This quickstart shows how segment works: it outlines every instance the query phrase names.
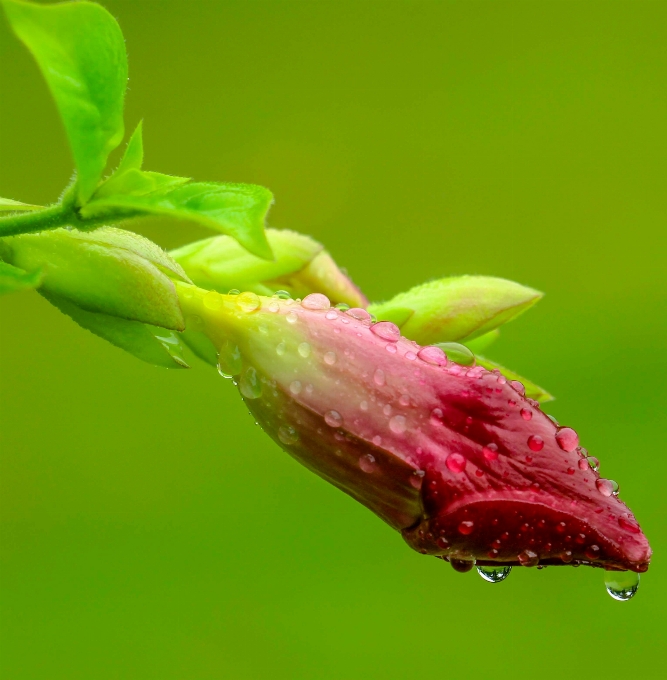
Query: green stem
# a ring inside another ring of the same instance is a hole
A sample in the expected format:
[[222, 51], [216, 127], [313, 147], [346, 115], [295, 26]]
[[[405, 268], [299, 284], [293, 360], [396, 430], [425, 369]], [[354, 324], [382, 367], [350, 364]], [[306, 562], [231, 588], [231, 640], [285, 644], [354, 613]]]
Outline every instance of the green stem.
[[0, 218], [0, 237], [12, 236], [25, 233], [45, 231], [68, 225], [77, 226], [80, 221], [73, 206], [59, 203], [46, 208], [29, 213], [23, 213]]

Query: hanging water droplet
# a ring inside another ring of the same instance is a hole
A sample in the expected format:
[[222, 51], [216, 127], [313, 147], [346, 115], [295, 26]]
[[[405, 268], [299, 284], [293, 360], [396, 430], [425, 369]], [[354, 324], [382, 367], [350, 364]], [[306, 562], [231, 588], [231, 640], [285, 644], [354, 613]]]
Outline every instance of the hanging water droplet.
[[531, 567], [536, 566], [539, 562], [539, 556], [534, 552], [530, 550], [525, 550], [518, 555], [517, 558], [521, 566], [527, 567]]
[[472, 569], [475, 565], [475, 560], [465, 560], [450, 558], [450, 564], [455, 571], [463, 573], [473, 570]]
[[439, 366], [446, 366], [448, 361], [445, 352], [440, 347], [434, 346], [427, 346], [422, 348], [421, 348], [417, 354], [418, 358], [429, 364]]
[[373, 378], [376, 385], [380, 386], [384, 386], [386, 381], [385, 374], [383, 370], [381, 369], [376, 369]]
[[299, 437], [294, 427], [284, 425], [279, 428], [278, 432], [278, 436], [280, 440], [283, 444], [290, 445], [295, 444]]
[[394, 343], [398, 341], [401, 336], [399, 328], [394, 323], [386, 321], [382, 321], [371, 325], [371, 331], [378, 337], [388, 342]]
[[296, 322], [298, 318], [296, 313], [292, 311], [290, 311], [285, 317], [288, 322], [292, 324]]
[[529, 447], [532, 451], [537, 452], [541, 451], [544, 446], [544, 440], [540, 436], [536, 435], [531, 435], [528, 439], [527, 443]]
[[340, 427], [343, 421], [342, 416], [336, 410], [331, 410], [326, 413], [324, 417], [326, 424], [332, 427]]
[[262, 392], [262, 384], [258, 374], [254, 367], [248, 367], [241, 375], [239, 383], [239, 388], [243, 396], [249, 399], [255, 399], [260, 397]]
[[462, 344], [453, 342], [447, 342], [445, 343], [436, 343], [435, 346], [442, 350], [446, 355], [449, 361], [466, 366], [472, 366], [475, 362], [475, 357], [472, 351]]
[[402, 415], [395, 415], [390, 419], [389, 423], [389, 427], [391, 431], [395, 434], [402, 434], [407, 430], [407, 425], [406, 418]]
[[236, 304], [243, 312], [250, 313], [255, 311], [260, 308], [261, 304], [259, 296], [252, 292], [245, 292], [238, 295], [236, 299]]
[[586, 460], [591, 468], [595, 471], [599, 471], [600, 464], [599, 461], [596, 457], [590, 456], [586, 458]]
[[564, 427], [559, 429], [556, 435], [556, 441], [561, 449], [567, 452], [572, 452], [579, 446], [579, 439], [577, 433], [572, 428]]
[[304, 358], [308, 358], [310, 356], [311, 352], [311, 348], [310, 344], [306, 342], [303, 342], [298, 345], [298, 352], [300, 356]]
[[318, 293], [313, 293], [308, 295], [302, 300], [301, 305], [303, 308], [311, 310], [322, 310], [330, 308], [330, 301], [325, 295]]
[[220, 348], [218, 355], [218, 361], [217, 368], [220, 375], [225, 378], [229, 379], [236, 375], [240, 374], [242, 369], [242, 363], [240, 349], [233, 343], [226, 341]]
[[482, 567], [478, 566], [477, 570], [480, 576], [486, 581], [492, 583], [498, 583], [504, 581], [509, 575], [511, 571], [511, 566], [506, 566], [492, 567], [486, 566]]
[[619, 601], [626, 601], [632, 598], [636, 593], [639, 587], [640, 577], [638, 573], [630, 571], [606, 571], [604, 576], [605, 586], [607, 591], [612, 598]]

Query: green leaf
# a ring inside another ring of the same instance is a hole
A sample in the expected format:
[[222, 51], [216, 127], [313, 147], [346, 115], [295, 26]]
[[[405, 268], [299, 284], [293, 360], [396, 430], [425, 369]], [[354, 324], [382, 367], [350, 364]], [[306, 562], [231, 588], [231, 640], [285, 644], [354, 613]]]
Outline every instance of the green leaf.
[[218, 360], [218, 352], [209, 338], [201, 331], [188, 327], [181, 334], [181, 338], [184, 344], [188, 346], [191, 351], [200, 359], [211, 366], [216, 367]]
[[247, 250], [261, 258], [272, 259], [272, 253], [264, 232], [265, 217], [273, 199], [271, 192], [257, 185], [224, 183], [197, 183], [193, 182], [165, 192], [156, 192], [144, 195], [117, 194], [93, 200], [80, 211], [84, 218], [107, 213], [111, 208], [125, 211], [128, 216], [159, 215], [195, 221], [207, 227], [232, 236]]
[[426, 283], [398, 295], [388, 302], [370, 305], [367, 309], [379, 319], [392, 321], [400, 326], [402, 334], [421, 344], [431, 344], [443, 341], [468, 341], [486, 334], [524, 312], [542, 297], [542, 293], [505, 279], [479, 276], [464, 276], [442, 279]]
[[42, 285], [45, 292], [65, 298], [86, 311], [100, 313], [176, 330], [183, 330], [184, 320], [172, 278], [187, 280], [181, 268], [160, 248], [140, 236], [114, 228], [101, 228], [91, 232], [83, 232], [72, 229], [56, 229], [36, 234], [28, 234], [4, 239], [5, 259], [28, 271], [44, 267], [46, 272]]
[[42, 282], [44, 271], [40, 269], [30, 272], [24, 270], [0, 261], [0, 295], [32, 288], [36, 288]]
[[495, 329], [487, 333], [470, 340], [464, 338], [462, 341], [473, 353], [483, 352], [499, 338], [500, 334], [499, 329]]
[[165, 329], [133, 321], [84, 310], [65, 298], [45, 291], [40, 291], [45, 298], [79, 325], [147, 363], [166, 368], [190, 368], [182, 356], [183, 348], [177, 335]]
[[142, 196], [158, 191], [165, 191], [189, 182], [190, 178], [177, 177], [155, 172], [141, 170], [143, 159], [142, 122], [140, 122], [128, 143], [125, 153], [116, 171], [98, 187], [91, 199], [92, 202], [111, 197], [124, 195], [135, 196]]
[[43, 207], [24, 203], [10, 199], [0, 198], [0, 212], [9, 211], [31, 211], [38, 210]]
[[44, 5], [14, 0], [2, 0], [9, 21], [14, 31], [33, 54], [47, 82], [62, 118], [78, 172], [78, 201], [83, 205], [93, 193], [106, 165], [108, 154], [121, 142], [124, 133], [123, 108], [127, 77], [127, 61], [123, 36], [115, 19], [100, 5], [88, 2], [74, 2]]
[[478, 364], [489, 370], [497, 369], [509, 380], [513, 380], [521, 382], [525, 388], [526, 397], [531, 398], [541, 403], [547, 402], [555, 399], [552, 395], [542, 388], [529, 380], [493, 361], [477, 355], [475, 358]]

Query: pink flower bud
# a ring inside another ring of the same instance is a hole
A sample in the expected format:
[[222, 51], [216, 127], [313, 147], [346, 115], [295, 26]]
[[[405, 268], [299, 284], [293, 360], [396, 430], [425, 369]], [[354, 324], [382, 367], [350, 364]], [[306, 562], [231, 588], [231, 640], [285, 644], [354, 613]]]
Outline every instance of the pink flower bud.
[[398, 531], [413, 549], [459, 563], [476, 561], [478, 565], [590, 564], [612, 569], [647, 570], [651, 552], [648, 541], [612, 484], [601, 484], [597, 470], [580, 462], [586, 458], [572, 429], [560, 429], [537, 405], [496, 371], [457, 364], [400, 336], [392, 327], [326, 306], [321, 296], [301, 302], [259, 297], [253, 293], [227, 297], [178, 284], [185, 311], [202, 319], [207, 334], [221, 350], [221, 366], [229, 355], [242, 396], [264, 430], [305, 466], [361, 502]]

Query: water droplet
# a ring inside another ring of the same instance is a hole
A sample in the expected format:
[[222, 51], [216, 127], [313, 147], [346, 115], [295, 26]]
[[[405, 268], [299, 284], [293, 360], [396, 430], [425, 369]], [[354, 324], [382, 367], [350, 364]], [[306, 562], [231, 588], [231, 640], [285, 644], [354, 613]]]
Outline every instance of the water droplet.
[[309, 383], [310, 384], [307, 384], [305, 388], [305, 392], [309, 395], [312, 395], [314, 390], [313, 385]]
[[385, 347], [386, 351], [391, 354], [396, 354], [397, 350], [397, 349], [396, 345], [392, 343], [388, 343]]
[[325, 318], [328, 320], [334, 320], [338, 318], [338, 315], [336, 311], [330, 310], [325, 314]]
[[458, 572], [463, 573], [471, 571], [475, 564], [475, 560], [465, 560], [450, 558], [449, 562], [451, 566], [454, 570]]
[[286, 350], [286, 346], [285, 342], [280, 342], [276, 347], [276, 352], [278, 356], [282, 356], [284, 355]]
[[273, 294], [273, 298], [274, 297], [287, 300], [291, 299], [291, 295], [288, 291], [282, 290], [278, 290]]
[[294, 444], [299, 439], [298, 434], [294, 428], [290, 426], [283, 425], [279, 428], [278, 432], [278, 436], [280, 440], [283, 444], [290, 445]]
[[568, 467], [566, 471], [568, 475], [574, 475], [575, 473], [575, 469], [572, 467]]
[[386, 321], [382, 321], [372, 325], [370, 329], [375, 335], [384, 340], [393, 343], [397, 342], [401, 336], [399, 328], [394, 323]]
[[508, 401], [508, 406], [511, 407], [517, 406], [516, 405], [516, 401], [511, 399], [509, 400]]
[[296, 322], [298, 317], [296, 313], [292, 311], [290, 311], [286, 316], [286, 320], [290, 323], [292, 324]]
[[470, 535], [474, 530], [474, 522], [470, 520], [464, 520], [459, 523], [458, 528], [458, 532], [462, 535]]
[[245, 292], [238, 295], [236, 299], [236, 304], [243, 312], [250, 313], [255, 311], [260, 308], [261, 304], [259, 296], [252, 292]]
[[528, 445], [531, 450], [535, 452], [538, 452], [542, 450], [544, 446], [544, 441], [540, 436], [536, 435], [531, 435], [528, 439]]
[[359, 308], [350, 308], [345, 312], [350, 316], [358, 320], [363, 321], [370, 321], [370, 315], [365, 309]]
[[434, 345], [443, 351], [450, 362], [466, 366], [472, 366], [475, 362], [475, 356], [467, 347], [459, 343], [451, 342], [445, 342]]
[[641, 533], [641, 529], [637, 523], [629, 519], [623, 517], [619, 517], [618, 522], [619, 526], [626, 531], [635, 534]]
[[262, 384], [258, 374], [254, 367], [248, 367], [241, 375], [239, 386], [240, 391], [243, 396], [249, 399], [255, 399], [260, 397], [262, 392]]
[[278, 302], [274, 301], [272, 301], [268, 306], [268, 310], [273, 313], [277, 313], [280, 309], [280, 306]]
[[240, 349], [234, 344], [227, 341], [221, 347], [218, 354], [218, 361], [217, 368], [220, 375], [225, 378], [229, 379], [236, 375], [240, 374], [242, 369], [242, 363]]
[[443, 425], [444, 414], [441, 408], [436, 408], [431, 411], [430, 417], [430, 421], [432, 425], [439, 426]]
[[447, 468], [451, 471], [455, 473], [459, 473], [464, 471], [466, 466], [466, 460], [464, 456], [458, 453], [452, 453], [447, 456], [445, 461]]
[[596, 457], [590, 456], [586, 458], [586, 459], [591, 469], [592, 469], [597, 472], [599, 469], [600, 465], [599, 461]]
[[439, 366], [445, 366], [447, 363], [447, 357], [444, 351], [438, 347], [434, 346], [427, 346], [420, 349], [417, 355], [421, 360], [429, 364]]
[[359, 466], [363, 472], [370, 474], [376, 470], [376, 461], [375, 457], [371, 454], [365, 454], [360, 457], [358, 462]]
[[331, 365], [335, 364], [337, 358], [335, 352], [331, 351], [324, 353], [324, 361], [327, 365]]
[[509, 383], [513, 388], [514, 390], [522, 396], [526, 395], [525, 394], [525, 388], [523, 384], [519, 381], [513, 380]]
[[522, 418], [527, 421], [531, 420], [533, 414], [531, 410], [524, 408], [525, 409], [521, 409], [520, 413]]
[[378, 447], [381, 446], [382, 442], [382, 440], [381, 436], [377, 435], [375, 435], [372, 439], [372, 443], [376, 446]]
[[579, 439], [577, 433], [571, 428], [565, 427], [559, 429], [556, 435], [556, 441], [561, 449], [567, 452], [572, 452], [579, 446]]
[[425, 474], [425, 471], [421, 470], [415, 470], [410, 477], [410, 484], [416, 489], [420, 489], [422, 485]]
[[511, 566], [492, 567], [486, 566], [482, 567], [478, 566], [477, 570], [480, 576], [486, 581], [492, 583], [498, 583], [504, 581], [509, 575], [511, 571]]
[[495, 443], [491, 443], [483, 447], [483, 455], [485, 459], [490, 462], [496, 460], [498, 457], [498, 447]]
[[366, 400], [362, 400], [360, 403], [360, 409], [363, 411], [367, 411], [369, 407], [369, 405], [367, 401]]
[[392, 407], [390, 404], [386, 404], [383, 408], [383, 412], [385, 416], [389, 416], [390, 415], [392, 411]]
[[402, 406], [409, 406], [410, 402], [410, 396], [407, 394], [402, 394], [399, 398], [399, 404]]
[[595, 544], [591, 544], [585, 551], [585, 556], [590, 560], [597, 560], [601, 553], [600, 547]]
[[374, 373], [374, 381], [376, 385], [380, 386], [384, 386], [386, 381], [385, 374], [383, 370], [381, 369], [376, 369]]
[[210, 291], [204, 295], [203, 299], [203, 303], [206, 308], [214, 311], [220, 309], [223, 305], [223, 301], [221, 296], [217, 292], [213, 291]]
[[590, 467], [588, 462], [586, 458], [581, 458], [583, 459], [579, 459], [577, 464], [579, 469], [583, 471], [587, 471]]
[[298, 352], [300, 356], [304, 358], [308, 358], [310, 356], [311, 352], [311, 348], [310, 344], [306, 342], [303, 342], [298, 345]]
[[313, 293], [308, 295], [302, 300], [301, 305], [303, 307], [310, 310], [320, 310], [329, 309], [331, 305], [329, 299], [325, 295], [317, 293]]
[[410, 361], [412, 361], [416, 360], [417, 356], [417, 354], [411, 351], [407, 351], [405, 355], [405, 358]]
[[618, 492], [618, 485], [615, 481], [603, 478], [599, 478], [601, 479], [596, 480], [596, 487], [599, 492], [605, 497], [609, 497]]
[[342, 417], [336, 410], [331, 410], [326, 413], [324, 417], [326, 424], [332, 427], [340, 427], [343, 421]]
[[395, 415], [390, 419], [389, 423], [389, 427], [391, 431], [395, 434], [402, 434], [406, 431], [407, 427], [406, 418], [402, 415]]
[[299, 395], [302, 390], [302, 384], [299, 380], [295, 380], [290, 383], [290, 384], [289, 388], [291, 393], [295, 395]]
[[335, 308], [340, 310], [342, 311], [346, 311], [350, 309], [350, 305], [341, 302], [335, 305]]
[[539, 556], [534, 552], [530, 550], [525, 550], [518, 555], [517, 558], [521, 566], [527, 567], [531, 567], [536, 566], [539, 562]]
[[613, 599], [620, 601], [626, 601], [632, 598], [636, 593], [639, 587], [640, 577], [638, 573], [630, 571], [606, 571], [604, 578], [606, 590]]

